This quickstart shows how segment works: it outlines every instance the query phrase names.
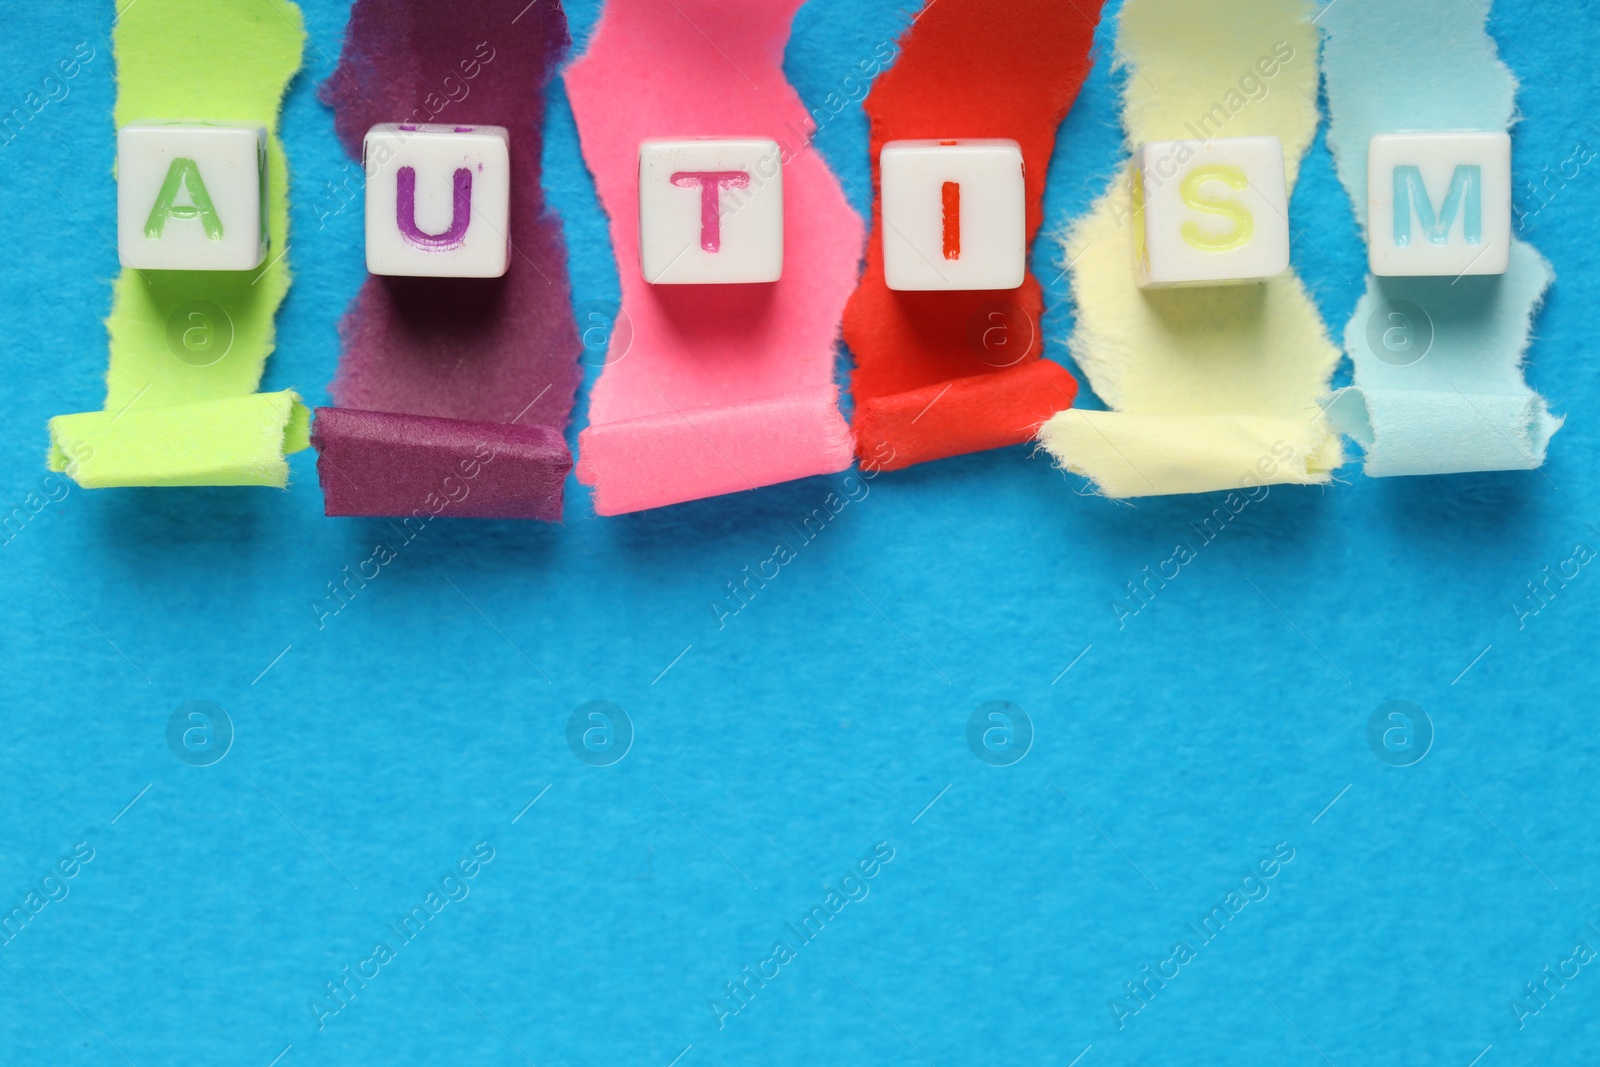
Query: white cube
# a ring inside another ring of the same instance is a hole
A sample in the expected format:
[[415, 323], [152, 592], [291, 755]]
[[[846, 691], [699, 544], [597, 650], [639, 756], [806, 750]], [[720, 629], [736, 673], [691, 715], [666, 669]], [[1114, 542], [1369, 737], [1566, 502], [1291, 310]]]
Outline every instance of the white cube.
[[1435, 276], [1494, 275], [1508, 272], [1511, 240], [1511, 141], [1505, 132], [1384, 133], [1371, 139], [1368, 158], [1369, 266], [1376, 276]]
[[996, 139], [894, 141], [885, 144], [880, 154], [880, 187], [885, 281], [891, 291], [1010, 290], [1022, 285], [1026, 276], [1026, 196], [1023, 154], [1017, 141]]
[[431, 124], [382, 124], [371, 127], [364, 139], [363, 156], [366, 175], [366, 260], [369, 273], [389, 276], [494, 278], [504, 275], [510, 266], [511, 246], [509, 238], [510, 184], [509, 134], [505, 127]]
[[124, 125], [118, 132], [118, 248], [121, 265], [137, 269], [241, 271], [254, 269], [263, 262], [268, 246], [266, 129], [258, 126], [215, 125], [198, 122], [139, 121]]
[[1282, 146], [1278, 137], [1260, 136], [1192, 141], [1155, 142], [1142, 145], [1134, 154], [1130, 172], [1135, 271], [1139, 286], [1146, 288], [1212, 286], [1261, 282], [1285, 273], [1290, 259], [1287, 184]]
[[640, 257], [642, 275], [651, 284], [773, 283], [781, 278], [784, 252], [784, 208], [781, 149], [773, 139], [705, 139], [678, 140], [652, 139], [641, 142], [639, 155]]

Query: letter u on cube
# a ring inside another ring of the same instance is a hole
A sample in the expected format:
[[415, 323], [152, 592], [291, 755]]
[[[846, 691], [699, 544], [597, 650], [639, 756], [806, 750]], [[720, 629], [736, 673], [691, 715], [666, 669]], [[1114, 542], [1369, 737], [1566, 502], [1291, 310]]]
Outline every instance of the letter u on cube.
[[366, 175], [366, 256], [368, 272], [378, 275], [428, 277], [495, 278], [509, 270], [511, 251], [509, 236], [510, 181], [509, 134], [505, 127], [431, 124], [381, 124], [371, 128], [364, 139], [363, 156]]

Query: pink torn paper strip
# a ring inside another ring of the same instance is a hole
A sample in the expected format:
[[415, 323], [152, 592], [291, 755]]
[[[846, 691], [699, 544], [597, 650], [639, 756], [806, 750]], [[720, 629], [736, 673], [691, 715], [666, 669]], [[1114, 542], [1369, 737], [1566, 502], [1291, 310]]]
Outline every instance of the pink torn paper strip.
[[[853, 439], [838, 407], [833, 365], [844, 305], [854, 288], [866, 232], [835, 178], [810, 142], [815, 125], [780, 66], [791, 20], [803, 0], [735, 4], [722, 0], [609, 0], [590, 47], [565, 75], [584, 153], [610, 222], [629, 331], [618, 331], [590, 403], [590, 426], [580, 435], [579, 480], [594, 487], [596, 512], [611, 516], [845, 469], [852, 460]], [[639, 268], [638, 148], [646, 137], [767, 137], [779, 143], [784, 167], [785, 258], [781, 282], [749, 285], [650, 286]]]

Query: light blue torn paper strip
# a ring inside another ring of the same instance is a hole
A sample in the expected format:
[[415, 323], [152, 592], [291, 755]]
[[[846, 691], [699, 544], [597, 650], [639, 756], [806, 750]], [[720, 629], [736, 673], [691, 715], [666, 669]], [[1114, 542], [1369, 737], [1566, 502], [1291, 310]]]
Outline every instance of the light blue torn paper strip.
[[[1374, 477], [1538, 468], [1544, 461], [1549, 440], [1563, 423], [1527, 385], [1521, 372], [1533, 318], [1554, 275], [1550, 265], [1535, 249], [1514, 237], [1507, 275], [1452, 278], [1367, 278], [1367, 289], [1345, 331], [1344, 344], [1354, 364], [1353, 386], [1336, 392], [1327, 410], [1335, 426], [1366, 449], [1365, 474]], [[1318, 20], [1324, 32], [1324, 70], [1330, 120], [1328, 143], [1365, 233], [1367, 225], [1367, 156], [1370, 139], [1378, 133], [1437, 130], [1504, 131], [1514, 119], [1516, 82], [1485, 31], [1489, 0], [1332, 0]]]

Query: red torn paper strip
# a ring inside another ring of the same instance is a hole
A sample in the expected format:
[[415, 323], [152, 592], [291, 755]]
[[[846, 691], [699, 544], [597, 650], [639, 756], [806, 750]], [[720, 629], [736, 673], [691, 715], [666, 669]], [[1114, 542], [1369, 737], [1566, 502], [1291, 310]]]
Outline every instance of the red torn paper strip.
[[[629, 334], [618, 331], [590, 402], [590, 426], [580, 435], [579, 480], [595, 488], [594, 507], [602, 516], [636, 511], [846, 469], [854, 454], [848, 426], [838, 408], [834, 366], [840, 318], [856, 277], [865, 229], [820, 155], [810, 146], [815, 124], [782, 71], [783, 47], [799, 0], [608, 0], [591, 45], [564, 75], [584, 154], [610, 222]], [[766, 137], [779, 142], [783, 164], [785, 239], [783, 279], [771, 284], [650, 286], [641, 276], [639, 245], [638, 143], [647, 137]]]
[[[880, 206], [876, 203], [865, 273], [845, 312], [844, 335], [858, 362], [853, 379], [857, 455], [887, 469], [1028, 441], [1039, 424], [1074, 401], [1078, 383], [1063, 367], [1041, 358], [1043, 290], [1031, 273], [1021, 288], [1002, 292], [894, 292], [884, 284]], [[1091, 47], [1102, 0], [932, 0], [906, 35], [898, 62], [877, 79], [866, 101], [875, 189], [878, 183], [878, 156], [885, 143], [897, 140], [1008, 138], [1020, 143], [1025, 160], [1028, 241], [1041, 226], [1043, 189], [1057, 130], [1089, 72]]]
[[327, 515], [405, 516], [425, 507], [428, 493], [445, 494], [444, 477], [460, 478], [460, 466], [480, 461], [485, 446], [499, 450], [472, 483], [469, 496], [446, 515], [559, 520], [564, 478], [572, 463], [563, 438], [581, 376], [581, 346], [571, 308], [565, 246], [559, 220], [545, 208], [540, 175], [545, 87], [570, 45], [565, 14], [556, 0], [530, 5], [524, 0], [356, 0], [338, 68], [322, 87], [321, 98], [333, 107], [340, 144], [358, 161], [367, 129], [383, 122], [502, 125], [509, 129], [512, 178], [510, 270], [499, 279], [368, 278], [339, 327], [345, 352], [331, 390], [338, 409], [319, 409], [313, 435]]

